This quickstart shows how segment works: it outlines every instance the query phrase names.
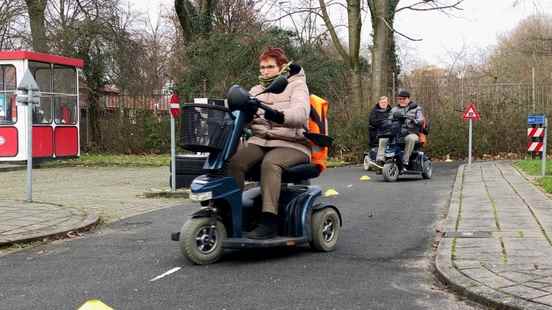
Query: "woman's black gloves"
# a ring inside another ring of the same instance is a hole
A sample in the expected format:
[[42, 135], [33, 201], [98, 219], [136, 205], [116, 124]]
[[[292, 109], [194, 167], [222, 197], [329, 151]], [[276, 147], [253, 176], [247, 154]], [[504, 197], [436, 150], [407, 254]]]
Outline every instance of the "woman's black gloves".
[[281, 112], [276, 110], [270, 109], [266, 109], [264, 114], [264, 118], [267, 120], [269, 120], [279, 124], [283, 124], [285, 119], [284, 115], [285, 114]]

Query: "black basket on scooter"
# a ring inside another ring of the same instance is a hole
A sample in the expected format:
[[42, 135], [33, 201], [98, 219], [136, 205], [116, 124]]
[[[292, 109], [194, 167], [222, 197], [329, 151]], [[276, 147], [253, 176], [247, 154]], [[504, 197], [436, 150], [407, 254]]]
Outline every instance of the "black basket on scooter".
[[184, 149], [194, 152], [218, 152], [224, 148], [227, 138], [231, 131], [233, 123], [231, 114], [227, 108], [220, 106], [204, 104], [184, 104], [182, 108], [181, 144]]

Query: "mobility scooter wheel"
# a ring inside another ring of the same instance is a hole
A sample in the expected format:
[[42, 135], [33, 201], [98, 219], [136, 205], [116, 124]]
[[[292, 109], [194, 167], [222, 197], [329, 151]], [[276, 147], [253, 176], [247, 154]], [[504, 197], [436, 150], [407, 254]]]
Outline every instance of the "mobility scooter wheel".
[[370, 157], [369, 154], [365, 154], [363, 160], [363, 168], [365, 171], [369, 171], [370, 170], [372, 166], [370, 161]]
[[430, 179], [432, 176], [432, 162], [429, 160], [425, 160], [423, 163], [423, 168], [422, 175], [423, 179]]
[[327, 252], [335, 250], [340, 231], [340, 219], [338, 213], [332, 208], [323, 208], [325, 209], [315, 211], [312, 216], [312, 240], [309, 245], [315, 250]]
[[227, 234], [224, 226], [220, 221], [209, 218], [191, 218], [182, 226], [180, 237], [180, 245], [182, 254], [190, 261], [195, 264], [201, 265], [213, 263], [220, 259], [223, 253], [222, 243]]
[[397, 181], [400, 171], [399, 173], [399, 168], [397, 164], [395, 163], [385, 163], [382, 173], [385, 180], [385, 181], [392, 182]]

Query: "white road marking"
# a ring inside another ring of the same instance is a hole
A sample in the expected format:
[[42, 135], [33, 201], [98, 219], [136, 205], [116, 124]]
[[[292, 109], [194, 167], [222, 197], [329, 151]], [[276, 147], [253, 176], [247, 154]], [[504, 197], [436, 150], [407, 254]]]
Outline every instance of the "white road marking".
[[178, 271], [183, 267], [175, 267], [164, 273], [151, 279], [150, 282], [153, 282], [162, 278]]

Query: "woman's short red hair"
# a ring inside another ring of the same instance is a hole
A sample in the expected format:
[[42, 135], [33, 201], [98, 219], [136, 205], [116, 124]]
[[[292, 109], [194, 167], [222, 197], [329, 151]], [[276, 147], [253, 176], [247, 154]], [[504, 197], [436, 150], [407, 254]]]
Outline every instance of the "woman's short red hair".
[[287, 56], [286, 56], [284, 51], [280, 48], [276, 48], [268, 47], [259, 57], [259, 61], [263, 61], [269, 58], [271, 58], [275, 59], [276, 63], [279, 67], [281, 67], [289, 62]]

